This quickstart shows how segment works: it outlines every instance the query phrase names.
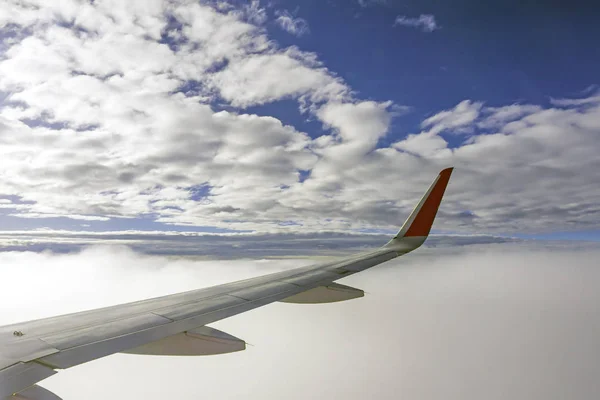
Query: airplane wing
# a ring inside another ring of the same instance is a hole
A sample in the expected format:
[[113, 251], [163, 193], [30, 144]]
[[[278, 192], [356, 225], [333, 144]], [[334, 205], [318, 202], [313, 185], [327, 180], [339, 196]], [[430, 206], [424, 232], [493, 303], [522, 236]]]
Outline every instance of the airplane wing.
[[64, 369], [119, 352], [154, 355], [201, 355], [226, 353], [245, 349], [246, 342], [205, 325], [277, 301], [296, 303], [322, 303], [346, 300], [364, 296], [363, 291], [333, 282], [414, 250], [424, 242], [429, 233], [452, 171], [450, 167], [440, 173], [410, 215], [396, 236], [381, 248], [328, 262], [217, 286], [120, 305], [0, 327], [0, 399], [50, 400], [59, 398], [36, 383]]

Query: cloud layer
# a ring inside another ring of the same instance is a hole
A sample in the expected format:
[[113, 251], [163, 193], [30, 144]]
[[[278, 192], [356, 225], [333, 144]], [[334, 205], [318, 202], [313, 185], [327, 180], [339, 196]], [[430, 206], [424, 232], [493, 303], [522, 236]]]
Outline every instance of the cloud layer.
[[[600, 100], [593, 93], [579, 99], [555, 99], [549, 108], [525, 103], [491, 108], [476, 100], [467, 100], [423, 120], [421, 132], [410, 133], [390, 130], [402, 107], [389, 101], [362, 99], [314, 54], [294, 47], [281, 47], [270, 38], [265, 26], [272, 13], [255, 2], [241, 8], [222, 3], [201, 4], [192, 1], [66, 2], [54, 3], [32, 0], [3, 3], [0, 21], [3, 55], [0, 61], [0, 91], [5, 98], [0, 107], [0, 188], [2, 213], [27, 218], [67, 217], [91, 223], [117, 217], [151, 219], [169, 224], [190, 225], [268, 232], [307, 232], [397, 228], [438, 171], [450, 165], [457, 167], [435, 227], [455, 231], [504, 232], [600, 228], [598, 159], [600, 123]], [[323, 132], [310, 134], [269, 115], [246, 114], [245, 109], [281, 101], [295, 100], [304, 117], [322, 122]]]
[[[38, 231], [10, 231], [0, 232], [0, 252], [30, 251], [35, 252], [48, 251], [65, 254], [78, 252], [92, 245], [126, 245], [138, 252], [146, 254], [161, 255], [195, 256], [216, 259], [232, 259], [248, 257], [331, 256], [340, 256], [381, 246], [390, 240], [391, 235], [377, 234], [349, 234], [330, 232], [299, 234], [276, 233], [272, 234], [241, 234], [237, 233], [215, 234], [192, 232], [138, 231], [91, 232], [48, 230]], [[476, 244], [522, 242], [522, 239], [484, 235], [431, 235], [423, 246], [430, 247], [467, 246]]]
[[[478, 246], [425, 249], [340, 281], [368, 292], [363, 299], [327, 305], [274, 304], [221, 321], [213, 326], [252, 343], [244, 352], [220, 356], [182, 358], [115, 355], [66, 370], [42, 383], [65, 399], [145, 398], [150, 400], [167, 398], [194, 399], [201, 395], [218, 398], [303, 399], [308, 397], [362, 399], [368, 397], [396, 399], [400, 396], [414, 399], [515, 398], [593, 398], [600, 389], [596, 378], [600, 370], [597, 341], [600, 324], [597, 258], [600, 249], [565, 246], [499, 244]], [[0, 324], [140, 299], [264, 274], [305, 264], [307, 260], [259, 260], [217, 261], [140, 255], [126, 248], [100, 246], [78, 254], [62, 255], [47, 253], [0, 253], [0, 281], [9, 282], [0, 293], [0, 301], [11, 306], [0, 308]], [[339, 383], [340, 371], [344, 371], [345, 379]]]

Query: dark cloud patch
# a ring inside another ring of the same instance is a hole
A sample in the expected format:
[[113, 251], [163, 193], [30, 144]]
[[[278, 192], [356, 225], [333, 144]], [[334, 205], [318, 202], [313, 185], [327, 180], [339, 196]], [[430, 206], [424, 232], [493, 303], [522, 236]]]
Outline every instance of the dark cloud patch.
[[[308, 234], [253, 234], [219, 235], [184, 233], [179, 234], [173, 233], [131, 232], [95, 233], [58, 231], [53, 232], [16, 232], [0, 234], [0, 251], [49, 251], [59, 253], [77, 252], [86, 247], [95, 244], [124, 244], [141, 253], [161, 255], [193, 255], [227, 259], [247, 257], [253, 258], [266, 257], [339, 256], [381, 246], [387, 242], [391, 236], [382, 234], [354, 234], [332, 233]], [[424, 247], [445, 247], [524, 242], [524, 239], [483, 235], [479, 236], [458, 236], [432, 235], [425, 243]]]

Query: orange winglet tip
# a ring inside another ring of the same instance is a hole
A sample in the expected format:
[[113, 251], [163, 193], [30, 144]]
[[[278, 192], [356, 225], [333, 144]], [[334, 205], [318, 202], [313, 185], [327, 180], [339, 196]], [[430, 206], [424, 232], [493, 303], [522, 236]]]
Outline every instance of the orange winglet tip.
[[416, 216], [411, 215], [408, 222], [412, 219], [408, 228], [401, 237], [425, 237], [429, 234], [448, 183], [454, 167], [450, 167], [441, 171], [438, 176], [417, 207], [413, 212]]

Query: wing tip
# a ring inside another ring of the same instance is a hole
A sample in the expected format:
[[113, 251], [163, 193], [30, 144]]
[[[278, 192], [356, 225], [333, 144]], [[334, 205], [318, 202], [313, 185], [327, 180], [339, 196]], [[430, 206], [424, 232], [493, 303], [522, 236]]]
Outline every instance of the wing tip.
[[424, 239], [428, 236], [436, 216], [439, 206], [440, 205], [454, 167], [449, 167], [440, 171], [438, 175], [413, 212], [393, 240], [399, 239], [403, 237], [422, 237]]
[[440, 171], [439, 175], [445, 176], [446, 175], [450, 176], [454, 169], [454, 167], [450, 167], [446, 168], [441, 171]]

